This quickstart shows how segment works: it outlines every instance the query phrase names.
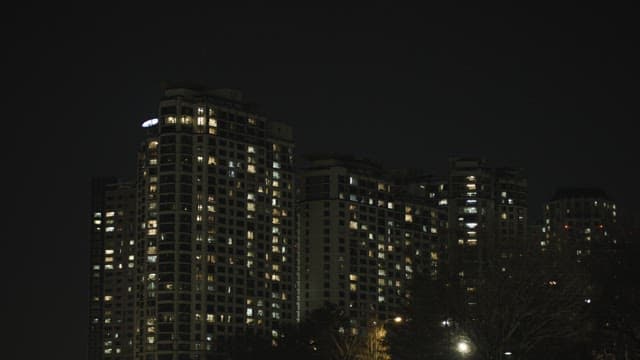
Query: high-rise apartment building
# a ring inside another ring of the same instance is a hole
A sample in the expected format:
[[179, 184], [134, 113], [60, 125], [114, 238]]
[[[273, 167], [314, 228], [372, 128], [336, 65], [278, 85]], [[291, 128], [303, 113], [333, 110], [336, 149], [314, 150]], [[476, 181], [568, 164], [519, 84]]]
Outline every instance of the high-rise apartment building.
[[619, 224], [617, 222], [617, 211], [615, 202], [601, 189], [593, 188], [565, 188], [558, 190], [550, 201], [544, 207], [544, 222], [543, 226], [544, 238], [543, 247], [551, 246], [574, 256], [577, 261], [592, 260], [597, 260], [598, 257], [603, 258], [608, 253], [615, 251], [621, 244]]
[[342, 156], [319, 156], [310, 158], [309, 165], [300, 173], [298, 210], [299, 222], [299, 261], [300, 265], [299, 306], [303, 320], [310, 312], [331, 303], [345, 313], [351, 321], [352, 332], [369, 319], [387, 319], [398, 315], [406, 301], [407, 284], [417, 271], [423, 271], [434, 277], [439, 275], [439, 267], [445, 248], [446, 214], [433, 205], [425, 188], [378, 166], [370, 161]]
[[224, 350], [230, 340], [248, 334], [270, 337], [277, 342], [283, 324], [295, 321], [295, 278], [293, 140], [291, 128], [282, 123], [268, 120], [242, 98], [240, 92], [228, 90], [208, 90], [192, 86], [177, 86], [166, 89], [160, 102], [158, 117], [142, 123], [147, 133], [139, 153], [138, 195], [139, 251], [136, 258], [139, 272], [136, 335], [137, 358], [147, 360], [207, 359]]
[[[503, 167], [499, 168], [490, 167], [484, 158], [456, 158], [450, 160], [449, 183], [448, 191], [449, 241], [451, 268], [455, 276], [462, 280], [469, 279], [478, 279], [485, 263], [512, 255], [515, 250], [527, 240], [527, 182], [521, 169]], [[469, 289], [474, 289], [471, 282]]]
[[495, 225], [495, 245], [501, 256], [504, 257], [513, 255], [513, 253], [529, 247], [525, 242], [529, 239], [528, 234], [528, 204], [527, 200], [528, 192], [528, 185], [522, 169], [509, 167], [494, 168], [494, 191], [495, 211], [494, 213], [497, 217]]
[[626, 321], [630, 309], [627, 304], [634, 304], [633, 293], [629, 291], [630, 258], [625, 258], [625, 252], [631, 249], [625, 241], [623, 232], [618, 221], [618, 212], [616, 204], [601, 188], [563, 188], [556, 191], [552, 198], [544, 207], [543, 239], [541, 243], [543, 250], [562, 255], [567, 263], [575, 262], [570, 271], [576, 271], [576, 277], [586, 275], [587, 282], [582, 290], [585, 302], [589, 304], [589, 328], [591, 333], [590, 350], [596, 353], [606, 352], [623, 358], [626, 353], [629, 339], [621, 335], [620, 328]]
[[90, 360], [104, 359], [121, 360], [133, 359], [133, 352], [136, 271], [135, 267], [136, 245], [136, 189], [134, 183], [113, 178], [95, 178], [92, 183], [92, 194], [90, 244], [89, 355]]

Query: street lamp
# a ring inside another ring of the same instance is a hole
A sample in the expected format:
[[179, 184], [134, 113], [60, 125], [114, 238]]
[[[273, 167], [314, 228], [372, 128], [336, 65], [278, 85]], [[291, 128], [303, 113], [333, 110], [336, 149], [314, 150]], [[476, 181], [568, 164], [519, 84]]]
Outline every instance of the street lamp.
[[456, 341], [453, 345], [455, 352], [457, 352], [461, 357], [465, 357], [472, 354], [474, 350], [473, 348], [473, 344], [468, 337], [461, 335], [463, 336], [458, 336]]
[[469, 354], [471, 352], [471, 348], [467, 342], [463, 340], [460, 340], [456, 345], [456, 349], [460, 354], [465, 355]]

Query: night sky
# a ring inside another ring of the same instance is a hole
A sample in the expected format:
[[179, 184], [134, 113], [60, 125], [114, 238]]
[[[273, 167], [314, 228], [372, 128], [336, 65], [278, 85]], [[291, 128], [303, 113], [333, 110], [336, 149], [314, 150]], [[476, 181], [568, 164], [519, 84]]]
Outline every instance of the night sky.
[[387, 167], [418, 167], [445, 174], [450, 156], [485, 156], [491, 164], [524, 167], [530, 182], [531, 218], [539, 218], [541, 205], [562, 185], [601, 186], [625, 209], [639, 209], [636, 118], [638, 44], [632, 8], [540, 5], [534, 8], [509, 6], [489, 7], [482, 1], [474, 7], [462, 6], [391, 7], [392, 1], [353, 8], [299, 7], [231, 7], [175, 2], [165, 8], [153, 3], [146, 8], [109, 3], [106, 7], [53, 5], [3, 9], [4, 118], [3, 147], [5, 193], [9, 195], [2, 245], [2, 311], [9, 352], [23, 353], [10, 358], [33, 359], [84, 359], [86, 355], [89, 208], [91, 175], [132, 176], [135, 172], [136, 149], [142, 137], [141, 122], [155, 115], [163, 80], [192, 80], [213, 88], [229, 87], [242, 90], [248, 100], [258, 103], [269, 118], [290, 123], [294, 128], [299, 155], [316, 152], [343, 152], [379, 160]]

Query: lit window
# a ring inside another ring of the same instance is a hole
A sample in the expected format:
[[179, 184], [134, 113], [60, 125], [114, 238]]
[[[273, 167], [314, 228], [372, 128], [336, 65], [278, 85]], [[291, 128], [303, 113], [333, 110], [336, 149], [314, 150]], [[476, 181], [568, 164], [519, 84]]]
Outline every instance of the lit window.
[[475, 207], [464, 207], [463, 212], [466, 214], [476, 214], [477, 212], [477, 208]]

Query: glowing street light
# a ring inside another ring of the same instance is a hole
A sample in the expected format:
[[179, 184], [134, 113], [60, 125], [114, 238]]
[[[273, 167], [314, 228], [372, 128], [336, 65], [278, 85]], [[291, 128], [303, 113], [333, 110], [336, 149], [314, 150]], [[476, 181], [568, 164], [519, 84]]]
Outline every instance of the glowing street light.
[[471, 348], [467, 342], [465, 341], [459, 341], [456, 345], [456, 349], [460, 354], [465, 355], [470, 353], [471, 349]]

